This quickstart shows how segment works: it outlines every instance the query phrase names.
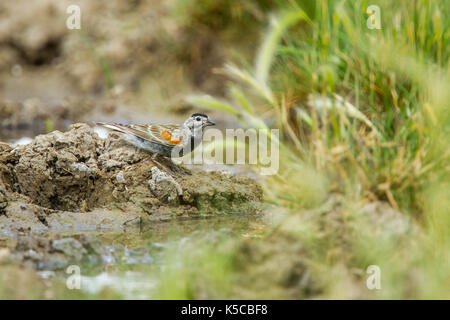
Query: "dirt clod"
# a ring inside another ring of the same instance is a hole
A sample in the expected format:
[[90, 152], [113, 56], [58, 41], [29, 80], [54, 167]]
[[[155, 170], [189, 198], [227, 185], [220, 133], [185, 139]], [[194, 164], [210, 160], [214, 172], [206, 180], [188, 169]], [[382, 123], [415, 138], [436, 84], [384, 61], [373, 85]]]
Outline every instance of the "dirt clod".
[[170, 176], [166, 173], [161, 171], [155, 166], [151, 168], [152, 177], [149, 181], [149, 185], [150, 189], [155, 196], [160, 200], [167, 203], [175, 205], [179, 203], [179, 196], [182, 196], [182, 189], [180, 185]]

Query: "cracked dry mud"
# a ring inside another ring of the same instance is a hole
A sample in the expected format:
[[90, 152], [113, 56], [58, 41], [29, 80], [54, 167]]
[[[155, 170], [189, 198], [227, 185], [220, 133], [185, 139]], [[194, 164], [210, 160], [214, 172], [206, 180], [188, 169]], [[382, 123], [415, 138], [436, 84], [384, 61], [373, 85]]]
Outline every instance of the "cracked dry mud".
[[90, 126], [84, 124], [75, 124], [66, 132], [55, 131], [49, 134], [37, 136], [30, 144], [13, 148], [5, 144], [0, 145], [0, 223], [2, 233], [14, 233], [20, 231], [44, 231], [50, 229], [119, 228], [129, 221], [156, 221], [182, 217], [195, 217], [237, 212], [250, 214], [256, 212], [262, 199], [262, 190], [256, 182], [249, 178], [229, 175], [218, 172], [207, 172], [193, 169], [192, 174], [173, 179], [162, 179], [163, 175], [154, 165], [151, 160], [151, 155], [123, 142], [118, 135], [112, 134], [105, 140], [100, 139]]

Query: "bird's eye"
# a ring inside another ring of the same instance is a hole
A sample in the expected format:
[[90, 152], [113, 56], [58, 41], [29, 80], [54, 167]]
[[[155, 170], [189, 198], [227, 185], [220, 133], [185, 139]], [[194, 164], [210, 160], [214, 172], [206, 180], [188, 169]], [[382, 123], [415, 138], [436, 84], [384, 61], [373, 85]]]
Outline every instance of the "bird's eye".
[[201, 121], [201, 119], [202, 118], [198, 117], [194, 120], [199, 121]]

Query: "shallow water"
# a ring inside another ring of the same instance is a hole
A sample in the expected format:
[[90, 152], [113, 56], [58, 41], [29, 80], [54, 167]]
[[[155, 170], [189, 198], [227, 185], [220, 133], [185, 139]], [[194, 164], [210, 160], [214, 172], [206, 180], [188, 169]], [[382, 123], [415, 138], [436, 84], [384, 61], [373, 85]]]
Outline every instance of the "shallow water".
[[[81, 278], [81, 291], [86, 294], [95, 295], [107, 288], [116, 292], [126, 299], [138, 299], [153, 298], [154, 290], [158, 283], [158, 273], [168, 267], [167, 254], [171, 249], [179, 249], [195, 246], [201, 238], [210, 241], [231, 238], [235, 239], [256, 238], [261, 237], [267, 227], [271, 222], [269, 216], [247, 216], [243, 214], [230, 214], [206, 219], [176, 220], [156, 223], [143, 227], [133, 227], [120, 230], [97, 230], [77, 232], [62, 232], [52, 231], [44, 235], [53, 239], [54, 236], [76, 238], [83, 236], [100, 240], [106, 252], [98, 259], [80, 264]], [[56, 271], [43, 269], [37, 272], [44, 280], [55, 279], [66, 281], [70, 275], [63, 270]]]

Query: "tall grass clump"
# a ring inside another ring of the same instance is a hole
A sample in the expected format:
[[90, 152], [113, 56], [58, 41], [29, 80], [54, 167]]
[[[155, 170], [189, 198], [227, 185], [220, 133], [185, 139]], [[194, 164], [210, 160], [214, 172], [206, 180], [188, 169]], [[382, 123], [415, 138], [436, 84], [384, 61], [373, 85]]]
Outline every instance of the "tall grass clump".
[[[219, 109], [235, 116], [247, 127], [280, 128], [280, 170], [277, 175], [266, 178], [266, 198], [274, 204], [289, 209], [294, 213], [320, 205], [331, 193], [339, 193], [352, 203], [349, 216], [356, 215], [356, 233], [352, 247], [352, 259], [346, 262], [350, 267], [366, 268], [368, 263], [383, 265], [387, 288], [378, 295], [391, 298], [412, 297], [448, 297], [450, 261], [449, 168], [450, 150], [448, 146], [450, 122], [448, 108], [450, 83], [449, 74], [449, 22], [443, 18], [450, 8], [447, 1], [376, 1], [381, 13], [381, 29], [370, 29], [366, 26], [368, 1], [317, 1], [314, 8], [306, 13], [303, 1], [287, 1], [284, 6], [287, 12], [273, 17], [252, 69], [227, 64], [223, 71], [231, 77], [228, 101], [220, 100], [207, 96], [191, 96], [188, 101], [204, 108]], [[383, 200], [414, 222], [418, 231], [410, 233], [403, 247], [396, 247], [396, 239], [371, 232], [371, 225], [358, 224], [358, 204]], [[328, 243], [326, 249], [332, 250], [336, 243]]]

